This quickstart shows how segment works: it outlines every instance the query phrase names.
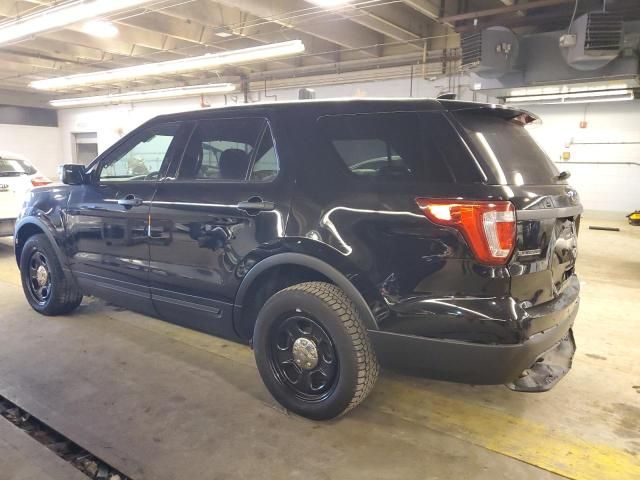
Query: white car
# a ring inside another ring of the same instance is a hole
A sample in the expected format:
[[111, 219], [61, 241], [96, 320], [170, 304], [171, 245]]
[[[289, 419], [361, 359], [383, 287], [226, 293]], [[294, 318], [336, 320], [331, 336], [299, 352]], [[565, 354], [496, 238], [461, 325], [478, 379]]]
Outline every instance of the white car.
[[0, 237], [5, 236], [12, 236], [14, 232], [15, 221], [19, 214], [27, 194], [33, 187], [50, 184], [51, 180], [39, 174], [37, 170], [28, 160], [21, 156], [13, 153], [0, 151]]

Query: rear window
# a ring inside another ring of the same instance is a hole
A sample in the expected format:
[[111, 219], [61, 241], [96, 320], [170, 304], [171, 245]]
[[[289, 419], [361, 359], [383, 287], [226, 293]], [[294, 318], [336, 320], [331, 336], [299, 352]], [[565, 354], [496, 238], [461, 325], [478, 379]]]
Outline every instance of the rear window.
[[23, 162], [17, 160], [9, 159], [0, 159], [0, 176], [15, 176], [25, 174], [27, 174], [27, 169]]
[[505, 119], [479, 112], [459, 112], [454, 114], [465, 131], [476, 156], [482, 160], [492, 183], [504, 185], [539, 185], [560, 183], [557, 179], [558, 171], [546, 154], [532, 138], [525, 127], [512, 120]]
[[472, 158], [462, 144], [460, 139], [445, 117], [439, 113], [417, 112], [393, 112], [386, 113], [335, 115], [321, 117], [318, 122], [328, 154], [338, 158], [353, 175], [362, 179], [389, 181], [460, 182], [472, 182], [479, 181], [480, 177]]

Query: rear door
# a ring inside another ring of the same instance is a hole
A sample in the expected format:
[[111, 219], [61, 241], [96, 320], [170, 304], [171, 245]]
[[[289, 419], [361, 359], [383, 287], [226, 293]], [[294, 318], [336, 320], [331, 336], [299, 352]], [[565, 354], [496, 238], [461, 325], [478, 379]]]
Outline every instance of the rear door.
[[85, 290], [135, 310], [153, 313], [148, 283], [149, 248], [148, 235], [150, 202], [155, 192], [159, 176], [163, 174], [175, 151], [181, 151], [181, 126], [178, 122], [151, 126], [140, 130], [100, 158], [91, 175], [92, 183], [74, 187], [71, 191], [67, 214], [67, 225], [72, 247], [72, 269]]
[[529, 306], [539, 305], [559, 297], [565, 288], [573, 285], [577, 248], [577, 236], [582, 208], [576, 191], [560, 178], [558, 170], [541, 148], [535, 142], [519, 119], [505, 117], [508, 111], [503, 114], [479, 109], [453, 113], [462, 128], [465, 137], [488, 176], [488, 183], [499, 186], [515, 205], [517, 210], [517, 245], [509, 267], [511, 278], [511, 293], [513, 297]]
[[181, 162], [159, 185], [151, 207], [150, 281], [153, 304], [166, 319], [195, 329], [229, 337], [236, 336], [232, 324], [232, 308], [235, 296], [248, 255], [261, 245], [269, 245], [283, 235], [289, 207], [289, 187], [282, 174], [269, 120], [260, 117], [224, 118], [197, 121]]

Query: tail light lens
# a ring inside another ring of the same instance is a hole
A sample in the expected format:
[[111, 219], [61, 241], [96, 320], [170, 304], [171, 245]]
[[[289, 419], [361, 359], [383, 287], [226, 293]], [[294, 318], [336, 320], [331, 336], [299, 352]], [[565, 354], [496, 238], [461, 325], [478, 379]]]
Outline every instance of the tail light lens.
[[35, 187], [47, 185], [52, 183], [52, 182], [49, 178], [42, 176], [36, 176], [38, 177], [34, 177], [30, 180], [34, 188]]
[[418, 198], [416, 202], [427, 218], [435, 224], [456, 228], [466, 239], [474, 255], [479, 262], [490, 265], [505, 265], [515, 248], [516, 229], [516, 222], [515, 209], [512, 203], [507, 201], [465, 201]]

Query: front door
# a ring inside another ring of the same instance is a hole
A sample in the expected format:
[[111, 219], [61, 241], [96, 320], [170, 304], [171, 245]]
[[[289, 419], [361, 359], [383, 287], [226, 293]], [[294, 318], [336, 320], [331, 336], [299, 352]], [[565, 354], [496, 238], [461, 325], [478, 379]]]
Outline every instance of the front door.
[[174, 176], [161, 181], [151, 206], [150, 281], [152, 298], [158, 312], [168, 320], [196, 329], [231, 338], [236, 336], [232, 323], [232, 306], [248, 256], [260, 245], [272, 243], [283, 235], [289, 207], [289, 190], [280, 170], [271, 129], [265, 118], [235, 118], [198, 121], [195, 127], [181, 163]]
[[97, 295], [125, 307], [152, 314], [153, 310], [148, 285], [149, 246], [148, 239], [148, 223], [150, 204], [156, 189], [158, 179], [171, 160], [173, 153], [179, 151], [180, 124], [170, 123], [146, 128], [131, 135], [108, 151], [99, 159], [90, 172], [91, 182], [72, 189], [68, 205], [67, 225], [71, 240], [71, 250], [72, 268], [85, 293]]

